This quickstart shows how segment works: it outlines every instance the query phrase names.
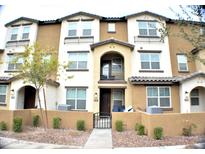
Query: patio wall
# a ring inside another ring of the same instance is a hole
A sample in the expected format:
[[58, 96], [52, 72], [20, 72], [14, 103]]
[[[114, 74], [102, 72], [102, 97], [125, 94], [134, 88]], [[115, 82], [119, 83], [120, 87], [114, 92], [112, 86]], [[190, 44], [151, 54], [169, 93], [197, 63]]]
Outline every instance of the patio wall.
[[205, 113], [187, 113], [183, 114], [177, 113], [154, 114], [150, 114], [143, 112], [142, 112], [122, 113], [124, 112], [120, 113], [112, 113], [113, 122], [112, 120], [113, 129], [115, 129], [115, 124], [116, 120], [121, 120], [123, 121], [125, 125], [125, 129], [132, 129], [133, 131], [135, 123], [140, 123], [144, 125], [146, 130], [145, 130], [147, 135], [151, 137], [153, 137], [153, 131], [155, 127], [162, 127], [164, 131], [164, 136], [177, 136], [182, 135], [182, 129], [188, 126], [193, 123], [197, 126], [197, 128], [193, 130], [193, 134], [204, 134], [205, 132], [205, 123], [204, 116], [205, 118]]
[[[61, 122], [61, 128], [69, 128], [76, 129], [76, 126], [77, 120], [84, 120], [86, 129], [93, 129], [93, 113], [91, 112], [87, 112], [69, 111], [53, 111], [49, 110], [48, 113], [48, 127], [51, 128], [52, 128], [52, 122], [54, 117], [58, 117], [62, 119]], [[22, 110], [0, 110], [0, 122], [4, 120], [7, 124], [9, 130], [12, 130], [13, 120], [14, 117], [21, 117], [23, 120], [23, 126], [31, 126], [32, 124], [32, 117], [35, 115], [39, 115], [41, 118], [40, 110], [36, 109], [26, 109]], [[42, 119], [40, 119], [40, 126], [43, 127]], [[43, 114], [44, 118], [44, 122], [45, 120], [45, 113]]]

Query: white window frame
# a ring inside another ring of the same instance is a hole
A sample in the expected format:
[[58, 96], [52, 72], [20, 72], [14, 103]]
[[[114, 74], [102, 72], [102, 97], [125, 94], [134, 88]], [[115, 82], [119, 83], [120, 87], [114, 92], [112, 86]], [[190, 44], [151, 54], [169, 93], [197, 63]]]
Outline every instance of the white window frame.
[[[68, 30], [67, 33], [68, 31], [67, 36], [70, 37], [77, 37], [78, 36], [79, 26], [79, 22], [75, 21], [76, 22], [68, 22]], [[76, 30], [76, 35], [69, 35], [69, 30]], [[76, 24], [76, 29], [70, 29], [69, 27], [70, 25], [69, 24]]]
[[[9, 54], [9, 55], [7, 55], [7, 69], [8, 71], [18, 71], [18, 69], [17, 66], [19, 63], [21, 65], [23, 64], [23, 59], [20, 58], [18, 59], [18, 62], [16, 62], [16, 64], [13, 64], [14, 65], [14, 69], [9, 69], [9, 64], [12, 64], [12, 61], [19, 55], [15, 55], [15, 54]], [[12, 57], [12, 58], [11, 58]], [[20, 61], [20, 62], [19, 62]]]
[[[141, 52], [140, 55], [140, 69], [143, 70], [160, 70], [161, 68], [161, 54], [160, 53], [156, 53], [146, 52], [148, 53]], [[159, 68], [157, 69], [152, 69], [152, 65], [150, 64], [152, 64], [151, 55], [155, 55], [154, 54], [159, 56]], [[141, 54], [148, 54], [149, 58], [149, 59], [150, 60], [145, 62], [149, 62], [149, 69], [146, 69], [142, 68], [142, 64], [141, 63], [146, 61], [142, 61], [141, 58]]]
[[[22, 26], [21, 40], [28, 40], [29, 39], [30, 31], [30, 26]], [[29, 29], [28, 33], [24, 33], [24, 27], [25, 28], [29, 28]], [[28, 34], [28, 38], [23, 38], [23, 36], [24, 34]]]
[[83, 62], [79, 60], [75, 61], [77, 62], [77, 67], [75, 68], [69, 68], [68, 66], [68, 70], [75, 70], [88, 69], [88, 53], [86, 52], [68, 52], [68, 62], [69, 62], [73, 63], [71, 62], [73, 61], [69, 60], [69, 54], [77, 54], [78, 57], [78, 55], [84, 53], [82, 54], [86, 54], [86, 57], [87, 55], [85, 62], [86, 60], [87, 65], [86, 63], [86, 68], [79, 68], [79, 62]]
[[[157, 97], [158, 99], [157, 98], [158, 102], [157, 108], [158, 106], [158, 108], [172, 108], [172, 98], [171, 87], [169, 86], [147, 86], [146, 89], [146, 104], [147, 108], [151, 106], [148, 106], [148, 98], [153, 98], [151, 97], [156, 98]], [[169, 98], [166, 96], [160, 96], [160, 90], [159, 89], [162, 88], [169, 88], [169, 92], [170, 96], [169, 95], [170, 102], [170, 106], [169, 107], [167, 106], [168, 107], [163, 106], [161, 107], [160, 104], [160, 98]], [[149, 87], [154, 87], [158, 89], [158, 96], [151, 96], [152, 97], [148, 96], [148, 88], [151, 88]]]
[[[12, 27], [10, 30], [10, 35], [9, 38], [10, 36], [9, 40], [11, 41], [15, 41], [18, 40], [18, 36], [20, 29], [19, 25], [18, 27]], [[12, 35], [16, 35], [16, 39], [12, 39]], [[17, 29], [17, 32], [15, 33], [13, 33], [14, 28], [15, 29]]]
[[[82, 21], [80, 22], [81, 28], [81, 36], [92, 36], [92, 21]], [[90, 35], [85, 35], [83, 34], [84, 30], [90, 30], [91, 31]], [[84, 24], [87, 23], [88, 24], [89, 22], [90, 26], [90, 29], [88, 29], [84, 28]]]
[[112, 22], [108, 23], [108, 32], [114, 33], [115, 31], [116, 33], [116, 23]]
[[[158, 36], [157, 27], [157, 21], [137, 21], [138, 25], [138, 30], [139, 36], [148, 36], [146, 37], [153, 36]], [[143, 22], [146, 23], [146, 29], [143, 30], [146, 30], [147, 34], [148, 35], [141, 35], [140, 33], [140, 29], [143, 29], [141, 28], [140, 28], [139, 24], [141, 23], [139, 22]], [[150, 35], [150, 31], [149, 33], [150, 28], [151, 30], [155, 29], [156, 31], [156, 35]], [[156, 28], [151, 28], [149, 27], [149, 23], [155, 23]]]
[[0, 84], [0, 88], [2, 86], [6, 86], [6, 92], [4, 93], [0, 93], [0, 95], [5, 95], [5, 102], [0, 102], [0, 104], [1, 104], [5, 105], [6, 103], [6, 98], [7, 100], [6, 96], [7, 96], [8, 85]]
[[[86, 110], [87, 106], [87, 88], [85, 87], [67, 87], [66, 90], [66, 103], [67, 105], [67, 100], [69, 100], [67, 96], [67, 93], [68, 89], [75, 89], [75, 98], [73, 98], [71, 99], [70, 97], [70, 100], [74, 100], [75, 102], [75, 106], [74, 110]], [[84, 89], [85, 91], [85, 109], [78, 109], [77, 106], [77, 101], [81, 99], [78, 99], [77, 95], [78, 89]]]
[[[188, 64], [187, 56], [184, 54], [177, 54], [177, 60], [178, 67], [178, 71], [183, 71], [181, 72], [186, 71], [184, 72], [189, 71]], [[186, 68], [188, 69], [184, 70], [180, 70], [180, 64], [182, 63], [179, 63], [179, 57], [178, 59], [179, 56], [183, 56], [186, 57]]]

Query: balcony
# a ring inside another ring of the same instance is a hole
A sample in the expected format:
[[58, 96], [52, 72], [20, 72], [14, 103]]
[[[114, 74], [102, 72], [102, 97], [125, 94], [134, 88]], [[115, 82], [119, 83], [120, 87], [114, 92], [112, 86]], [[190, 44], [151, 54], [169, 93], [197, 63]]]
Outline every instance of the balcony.
[[21, 40], [9, 41], [6, 42], [6, 47], [22, 47], [28, 45], [29, 45], [30, 40], [28, 39], [24, 40]]

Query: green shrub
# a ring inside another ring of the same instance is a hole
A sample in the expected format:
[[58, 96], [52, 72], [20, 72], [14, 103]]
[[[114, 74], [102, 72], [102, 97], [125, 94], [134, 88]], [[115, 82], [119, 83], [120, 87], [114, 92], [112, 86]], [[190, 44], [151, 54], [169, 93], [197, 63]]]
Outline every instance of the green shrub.
[[195, 127], [196, 128], [198, 127], [194, 124], [189, 125], [187, 128], [183, 128], [182, 131], [182, 135], [187, 136], [192, 136], [192, 131]]
[[3, 121], [1, 122], [0, 123], [0, 130], [7, 130], [7, 126], [5, 122]]
[[145, 129], [144, 125], [136, 123], [135, 127], [135, 131], [137, 131], [137, 134], [140, 135], [144, 135], [145, 133]]
[[124, 130], [123, 125], [123, 121], [119, 120], [117, 120], [115, 124], [116, 129], [118, 132], [122, 132]]
[[16, 117], [13, 119], [13, 131], [16, 132], [22, 132], [22, 122], [23, 122], [22, 118]]
[[77, 130], [81, 131], [85, 131], [85, 121], [83, 120], [78, 120], [77, 123]]
[[39, 126], [40, 116], [38, 115], [36, 115], [32, 117], [32, 123], [33, 127], [38, 127]]
[[61, 118], [57, 117], [54, 117], [53, 120], [53, 128], [55, 129], [59, 129], [61, 124]]
[[154, 128], [154, 139], [159, 140], [161, 140], [163, 136], [163, 128], [161, 127], [158, 127]]

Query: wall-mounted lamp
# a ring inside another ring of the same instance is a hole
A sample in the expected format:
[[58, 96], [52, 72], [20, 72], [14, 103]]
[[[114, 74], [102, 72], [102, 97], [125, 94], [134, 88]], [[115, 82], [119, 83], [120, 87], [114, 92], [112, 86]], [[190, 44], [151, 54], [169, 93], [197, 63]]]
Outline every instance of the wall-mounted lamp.
[[96, 91], [94, 94], [94, 101], [97, 102], [98, 102], [98, 93]]
[[12, 99], [14, 99], [14, 89], [12, 89], [10, 94]]
[[184, 101], [189, 101], [189, 95], [187, 94], [189, 94], [186, 90], [185, 92], [185, 97]]

